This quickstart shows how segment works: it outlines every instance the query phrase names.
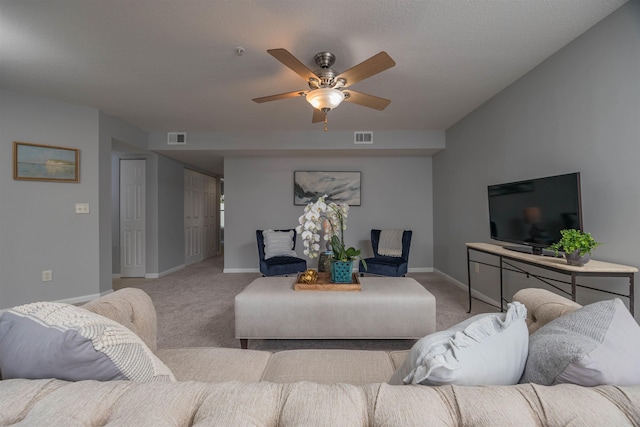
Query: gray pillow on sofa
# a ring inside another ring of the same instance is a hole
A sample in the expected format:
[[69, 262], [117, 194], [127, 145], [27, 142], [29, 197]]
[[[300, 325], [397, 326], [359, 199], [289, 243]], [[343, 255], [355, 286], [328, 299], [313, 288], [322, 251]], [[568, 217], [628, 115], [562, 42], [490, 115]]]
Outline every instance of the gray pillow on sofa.
[[640, 328], [621, 300], [616, 298], [587, 305], [576, 311], [562, 316], [548, 323], [530, 336], [529, 355], [521, 383], [531, 382], [546, 385], [570, 383], [586, 386], [604, 385], [609, 384], [623, 386], [640, 385]]
[[526, 321], [526, 307], [519, 302], [509, 303], [507, 313], [487, 313], [474, 316], [446, 330], [428, 335], [414, 344], [403, 364], [395, 372], [388, 383], [393, 385], [410, 384], [437, 385], [453, 384], [460, 385], [509, 385], [516, 384], [521, 376], [526, 362], [529, 337]]
[[115, 321], [72, 305], [48, 302], [40, 302], [16, 307], [4, 313], [0, 318], [0, 371], [4, 379], [17, 378], [37, 379], [42, 378], [56, 378], [69, 381], [90, 380], [106, 381], [111, 380], [130, 380], [138, 382], [176, 381], [169, 368], [160, 361], [136, 334]]

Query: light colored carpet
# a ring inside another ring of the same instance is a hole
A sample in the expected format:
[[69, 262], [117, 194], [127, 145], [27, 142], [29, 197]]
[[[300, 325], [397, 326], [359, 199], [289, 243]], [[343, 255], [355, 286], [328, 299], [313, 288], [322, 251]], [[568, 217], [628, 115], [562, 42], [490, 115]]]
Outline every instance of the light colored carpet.
[[[239, 340], [235, 339], [234, 324], [234, 297], [255, 279], [261, 276], [257, 273], [222, 273], [222, 264], [223, 260], [221, 256], [211, 258], [161, 278], [152, 280], [124, 279], [114, 280], [114, 290], [128, 286], [136, 287], [142, 289], [150, 295], [158, 313], [158, 348], [193, 347], [214, 346], [236, 348], [240, 347]], [[437, 273], [411, 273], [407, 275], [420, 283], [436, 297], [436, 320], [437, 330], [443, 330], [475, 314], [486, 312], [494, 312], [498, 309], [474, 299], [472, 314], [468, 314], [468, 296], [467, 292]], [[276, 351], [292, 349], [321, 348], [384, 350], [409, 349], [415, 340], [249, 340], [249, 349]]]

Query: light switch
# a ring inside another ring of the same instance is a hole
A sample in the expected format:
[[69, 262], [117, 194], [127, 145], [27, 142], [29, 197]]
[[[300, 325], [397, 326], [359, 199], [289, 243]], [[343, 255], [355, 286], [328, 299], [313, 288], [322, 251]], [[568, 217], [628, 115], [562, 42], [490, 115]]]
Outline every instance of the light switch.
[[88, 203], [76, 203], [75, 206], [75, 212], [78, 214], [89, 214], [90, 212]]

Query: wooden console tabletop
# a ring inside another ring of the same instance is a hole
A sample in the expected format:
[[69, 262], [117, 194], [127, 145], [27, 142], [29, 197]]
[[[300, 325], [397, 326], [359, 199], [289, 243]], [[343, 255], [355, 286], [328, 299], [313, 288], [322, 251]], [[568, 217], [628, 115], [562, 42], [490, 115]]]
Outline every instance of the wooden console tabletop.
[[[571, 276], [571, 300], [576, 301], [576, 288], [581, 287], [629, 298], [629, 306], [631, 314], [634, 315], [634, 274], [639, 270], [635, 267], [605, 262], [592, 259], [582, 267], [569, 265], [564, 258], [560, 258], [524, 253], [506, 249], [502, 246], [488, 243], [466, 243], [467, 251], [467, 259], [469, 302], [469, 313], [471, 309], [472, 300], [471, 293], [471, 279], [470, 262], [477, 262], [470, 258], [470, 252], [474, 251], [493, 255], [499, 257], [499, 266], [483, 263], [500, 269], [500, 303], [502, 311], [503, 300], [503, 279], [504, 259], [514, 261]], [[579, 276], [604, 277], [629, 277], [629, 292], [627, 295], [577, 284], [575, 279]], [[519, 269], [518, 271], [534, 278], [543, 279], [541, 276]], [[551, 285], [562, 292], [569, 293], [555, 286]], [[556, 281], [556, 279], [544, 278]]]

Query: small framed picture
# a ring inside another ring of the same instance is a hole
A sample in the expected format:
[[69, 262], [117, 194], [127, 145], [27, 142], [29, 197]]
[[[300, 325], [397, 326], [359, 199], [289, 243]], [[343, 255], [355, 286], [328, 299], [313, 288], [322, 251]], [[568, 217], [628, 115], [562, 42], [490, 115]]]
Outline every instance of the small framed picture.
[[13, 151], [13, 168], [14, 180], [44, 181], [59, 182], [68, 182], [75, 183], [79, 182], [79, 149], [68, 148], [19, 142], [14, 142]]
[[346, 203], [352, 206], [361, 206], [361, 172], [323, 171], [294, 171], [294, 205], [306, 205], [310, 202], [314, 202], [320, 197], [327, 194], [327, 201], [339, 203]]

